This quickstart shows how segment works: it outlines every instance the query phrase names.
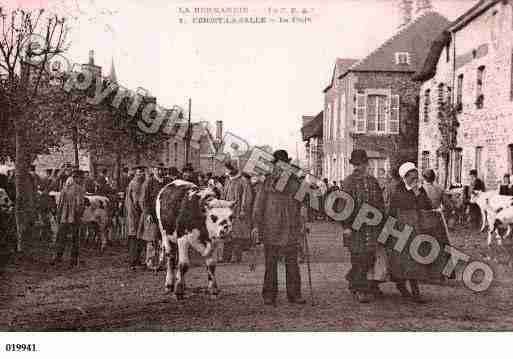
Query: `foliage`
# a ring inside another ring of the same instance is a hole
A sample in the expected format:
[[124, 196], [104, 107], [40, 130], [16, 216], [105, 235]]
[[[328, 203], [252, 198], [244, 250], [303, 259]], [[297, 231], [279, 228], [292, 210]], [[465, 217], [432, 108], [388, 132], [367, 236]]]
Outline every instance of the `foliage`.
[[450, 103], [446, 102], [442, 102], [440, 110], [438, 112], [438, 126], [441, 136], [440, 146], [437, 152], [439, 156], [448, 157], [452, 150], [456, 149], [457, 143], [457, 132], [459, 125], [457, 118], [457, 110]]

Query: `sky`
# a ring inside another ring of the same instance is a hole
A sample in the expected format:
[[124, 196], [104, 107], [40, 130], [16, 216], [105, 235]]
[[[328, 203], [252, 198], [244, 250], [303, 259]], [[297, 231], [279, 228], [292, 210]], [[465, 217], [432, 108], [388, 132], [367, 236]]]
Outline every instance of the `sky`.
[[[398, 0], [278, 0], [270, 1], [252, 0], [234, 1], [212, 0], [206, 1], [118, 0], [1, 0], [8, 5], [37, 6], [61, 9], [76, 15], [70, 35], [71, 46], [67, 56], [73, 62], [87, 62], [89, 49], [95, 50], [95, 62], [103, 68], [103, 73], [107, 75], [113, 58], [118, 79], [123, 86], [130, 88], [144, 87], [157, 97], [158, 103], [167, 108], [177, 105], [187, 108], [188, 97], [192, 99], [192, 120], [222, 121], [226, 129], [245, 139], [252, 145], [267, 145], [288, 150], [291, 157], [296, 157], [296, 147], [302, 156], [304, 146], [300, 138], [301, 115], [316, 115], [323, 107], [323, 90], [329, 83], [335, 59], [339, 57], [362, 58], [396, 32], [399, 23]], [[266, 16], [269, 8], [308, 9], [311, 22], [304, 24], [281, 23], [267, 24], [192, 24], [185, 11], [195, 7], [248, 7], [249, 15]], [[474, 4], [476, 0], [441, 0], [432, 2], [434, 9], [452, 21]], [[178, 23], [182, 17], [187, 23]]]

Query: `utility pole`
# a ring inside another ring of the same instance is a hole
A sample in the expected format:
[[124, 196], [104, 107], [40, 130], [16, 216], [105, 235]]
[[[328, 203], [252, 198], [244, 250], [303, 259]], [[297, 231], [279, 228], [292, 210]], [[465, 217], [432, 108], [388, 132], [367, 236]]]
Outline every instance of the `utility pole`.
[[190, 146], [191, 136], [191, 98], [189, 98], [189, 106], [188, 120], [186, 136], [186, 147], [185, 160], [185, 164], [186, 166], [189, 161]]

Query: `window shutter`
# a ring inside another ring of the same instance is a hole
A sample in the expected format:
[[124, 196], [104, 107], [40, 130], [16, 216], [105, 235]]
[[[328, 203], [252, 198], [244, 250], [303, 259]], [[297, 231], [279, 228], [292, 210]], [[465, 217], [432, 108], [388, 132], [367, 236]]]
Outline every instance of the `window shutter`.
[[364, 94], [357, 94], [356, 103], [356, 124], [355, 129], [354, 129], [356, 133], [365, 133], [366, 129], [366, 95]]
[[399, 134], [399, 128], [400, 110], [400, 106], [399, 95], [392, 95], [390, 98], [390, 110], [389, 123], [388, 130], [389, 128], [389, 133], [394, 134]]

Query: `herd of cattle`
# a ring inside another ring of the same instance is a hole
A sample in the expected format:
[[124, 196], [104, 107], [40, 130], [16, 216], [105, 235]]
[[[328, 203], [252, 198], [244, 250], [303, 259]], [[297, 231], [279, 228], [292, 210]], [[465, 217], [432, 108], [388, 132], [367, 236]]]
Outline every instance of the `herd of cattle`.
[[[192, 183], [177, 179], [163, 188], [156, 199], [156, 210], [162, 241], [161, 260], [165, 261], [167, 269], [165, 285], [167, 291], [174, 292], [178, 297], [183, 295], [184, 277], [189, 265], [189, 248], [193, 248], [205, 258], [208, 276], [208, 288], [212, 295], [217, 293], [215, 274], [217, 244], [228, 236], [232, 228], [232, 207], [234, 203], [216, 198], [216, 194], [208, 188], [200, 188]], [[469, 207], [472, 203], [479, 208], [481, 215], [481, 232], [488, 227], [487, 246], [494, 244], [502, 246], [504, 240], [511, 235], [513, 223], [513, 196], [500, 195], [495, 191], [465, 193], [464, 188], [456, 188], [445, 191], [444, 200], [444, 212], [451, 228], [456, 224], [466, 224], [469, 220]], [[116, 198], [86, 194], [87, 201], [91, 207], [101, 209], [89, 218], [97, 225], [95, 231], [103, 232], [99, 236], [102, 246], [114, 235], [123, 236], [124, 220], [123, 214], [124, 196], [121, 192]], [[0, 188], [0, 212], [1, 216], [0, 227], [4, 227], [14, 222], [5, 219], [13, 216], [13, 203], [5, 190]], [[50, 191], [49, 195], [52, 200], [52, 207], [56, 207], [61, 193]], [[56, 237], [57, 225], [52, 225], [51, 234], [54, 241]], [[508, 262], [513, 263], [512, 257]], [[0, 228], [3, 231], [9, 230]]]

